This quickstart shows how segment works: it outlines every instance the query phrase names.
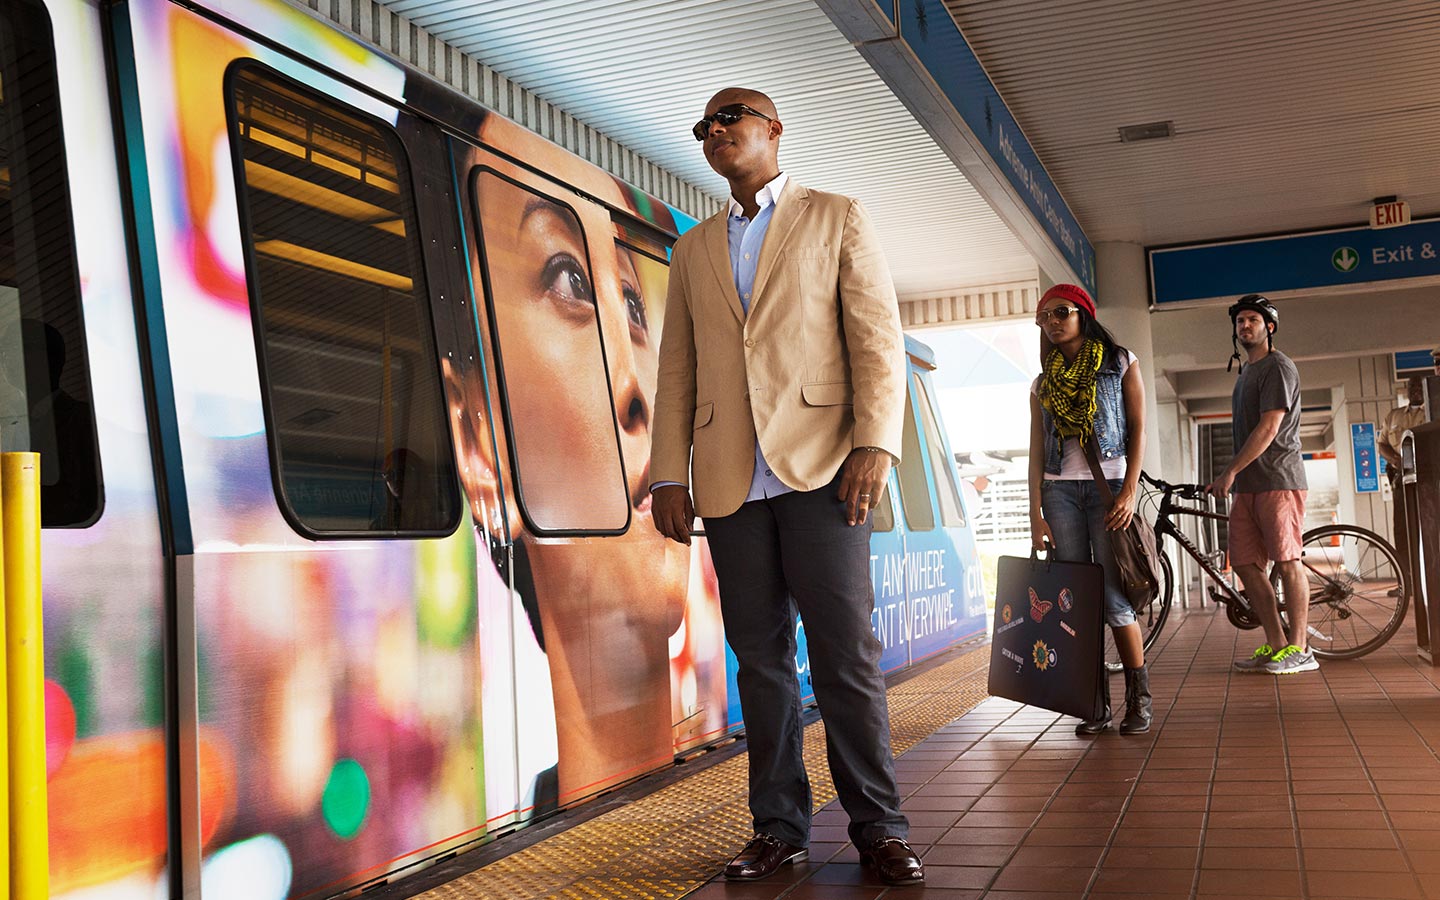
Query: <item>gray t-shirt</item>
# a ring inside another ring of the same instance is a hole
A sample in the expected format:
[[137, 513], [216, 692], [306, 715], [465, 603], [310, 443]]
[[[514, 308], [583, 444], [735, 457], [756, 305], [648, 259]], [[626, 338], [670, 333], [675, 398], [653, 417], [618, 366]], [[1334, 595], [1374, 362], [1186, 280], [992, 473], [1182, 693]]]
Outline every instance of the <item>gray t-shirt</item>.
[[1300, 382], [1296, 365], [1280, 351], [1273, 351], [1257, 362], [1245, 365], [1234, 387], [1232, 401], [1234, 448], [1237, 455], [1266, 411], [1284, 409], [1285, 413], [1275, 438], [1260, 456], [1238, 473], [1232, 489], [1238, 493], [1255, 493], [1279, 490], [1308, 490], [1300, 449]]

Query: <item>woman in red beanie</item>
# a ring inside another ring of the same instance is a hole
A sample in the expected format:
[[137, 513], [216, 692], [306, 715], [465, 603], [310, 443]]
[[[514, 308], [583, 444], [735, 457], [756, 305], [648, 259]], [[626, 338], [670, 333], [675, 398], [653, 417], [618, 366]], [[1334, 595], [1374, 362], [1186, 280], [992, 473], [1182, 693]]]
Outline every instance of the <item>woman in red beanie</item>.
[[[1119, 729], [1122, 734], [1147, 733], [1151, 724], [1151, 702], [1140, 627], [1124, 592], [1109, 541], [1109, 533], [1127, 528], [1135, 512], [1144, 446], [1144, 388], [1134, 354], [1117, 345], [1112, 335], [1097, 321], [1095, 303], [1084, 289], [1074, 284], [1057, 284], [1044, 293], [1035, 318], [1042, 331], [1042, 372], [1033, 385], [1029, 483], [1032, 545], [1039, 550], [1051, 543], [1059, 560], [1099, 562], [1105, 569], [1105, 614], [1124, 666], [1127, 708]], [[1101, 469], [1115, 501], [1107, 507], [1082, 447], [1095, 439]], [[1109, 727], [1111, 716], [1107, 683], [1103, 716], [1077, 725], [1076, 734], [1097, 734]]]

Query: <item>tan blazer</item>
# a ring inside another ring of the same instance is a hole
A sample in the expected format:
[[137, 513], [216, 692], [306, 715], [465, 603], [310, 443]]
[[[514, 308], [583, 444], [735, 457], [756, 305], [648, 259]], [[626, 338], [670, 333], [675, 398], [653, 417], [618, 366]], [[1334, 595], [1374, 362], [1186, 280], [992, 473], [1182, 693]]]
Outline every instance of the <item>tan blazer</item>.
[[808, 491], [828, 485], [853, 447], [877, 446], [900, 458], [906, 366], [896, 295], [875, 231], [858, 200], [805, 188], [791, 180], [782, 191], [762, 245], [748, 317], [741, 306], [731, 269], [726, 209], [702, 222], [679, 239], [672, 257], [652, 433], [651, 482], [672, 481], [691, 485], [697, 513], [704, 518], [730, 515], [745, 501], [753, 478], [757, 438], [770, 468], [788, 487]]

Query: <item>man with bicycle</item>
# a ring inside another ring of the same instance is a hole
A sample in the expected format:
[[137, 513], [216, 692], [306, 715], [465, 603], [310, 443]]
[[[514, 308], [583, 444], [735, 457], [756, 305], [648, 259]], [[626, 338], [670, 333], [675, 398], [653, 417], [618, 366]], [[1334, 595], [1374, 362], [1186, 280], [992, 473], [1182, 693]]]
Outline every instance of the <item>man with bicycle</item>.
[[[1241, 672], [1288, 674], [1316, 670], [1320, 666], [1307, 646], [1308, 586], [1300, 560], [1307, 484], [1300, 450], [1300, 386], [1297, 366], [1286, 356], [1272, 347], [1280, 313], [1266, 297], [1250, 293], [1229, 307], [1235, 353], [1231, 361], [1239, 360], [1242, 346], [1246, 355], [1232, 394], [1233, 436], [1237, 449], [1231, 463], [1206, 489], [1217, 498], [1234, 493], [1229, 515], [1228, 546], [1231, 565], [1240, 578], [1268, 639], [1250, 658], [1233, 664]], [[1290, 637], [1286, 635], [1266, 568], [1272, 560], [1280, 575], [1287, 601]]]

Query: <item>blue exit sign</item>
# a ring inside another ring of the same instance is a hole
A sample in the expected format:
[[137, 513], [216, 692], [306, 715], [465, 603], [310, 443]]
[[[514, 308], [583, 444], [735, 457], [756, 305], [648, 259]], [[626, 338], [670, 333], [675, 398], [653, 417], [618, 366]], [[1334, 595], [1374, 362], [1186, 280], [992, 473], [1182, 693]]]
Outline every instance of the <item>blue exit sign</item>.
[[1440, 219], [1431, 219], [1386, 229], [1352, 228], [1302, 234], [1152, 249], [1149, 253], [1153, 302], [1157, 305], [1215, 299], [1230, 299], [1251, 292], [1274, 294], [1311, 289], [1359, 286], [1377, 282], [1440, 279]]

